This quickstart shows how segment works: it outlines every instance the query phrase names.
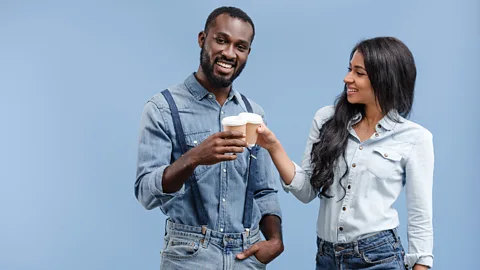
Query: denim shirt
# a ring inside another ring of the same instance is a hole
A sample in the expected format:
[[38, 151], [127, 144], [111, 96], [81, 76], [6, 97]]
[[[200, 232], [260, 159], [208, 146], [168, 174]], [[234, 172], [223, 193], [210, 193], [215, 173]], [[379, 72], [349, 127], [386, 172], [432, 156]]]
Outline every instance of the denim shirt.
[[[146, 103], [141, 120], [138, 151], [137, 174], [135, 185], [135, 194], [140, 203], [147, 209], [152, 209], [157, 207], [174, 222], [194, 226], [201, 226], [195, 210], [190, 188], [183, 187], [175, 193], [165, 193], [162, 189], [162, 179], [164, 171], [172, 162], [180, 157], [182, 151], [177, 141], [169, 107], [162, 94], [157, 94]], [[209, 229], [224, 233], [235, 233], [244, 231], [243, 224], [243, 216], [249, 156], [246, 148], [243, 153], [237, 155], [237, 160], [221, 162], [213, 165], [199, 165], [194, 172], [198, 183], [200, 194], [208, 216]], [[186, 142], [190, 149], [198, 145], [211, 135], [222, 130], [221, 122], [224, 117], [237, 115], [241, 112], [247, 111], [239, 92], [232, 89], [225, 103], [221, 106], [216, 100], [215, 96], [204, 88], [192, 74], [182, 83], [169, 88], [176, 102], [185, 134]], [[260, 177], [254, 197], [252, 224], [252, 229], [257, 229], [262, 216], [269, 214], [281, 217], [272, 163], [268, 152], [264, 149], [260, 149], [257, 158]], [[260, 106], [249, 99], [255, 113], [260, 114], [265, 119], [263, 110]]]
[[[405, 185], [408, 219], [408, 253], [405, 257], [405, 264], [412, 266], [417, 263], [432, 266], [433, 262], [432, 193], [434, 158], [432, 135], [428, 130], [415, 123], [404, 119], [395, 112], [391, 112], [390, 117], [398, 117], [400, 123], [394, 122], [387, 116], [380, 120], [372, 137], [362, 143], [352, 127], [362, 119], [361, 114], [356, 115], [349, 123], [349, 136], [345, 156], [349, 170], [348, 174], [340, 180], [347, 167], [342, 157], [338, 160], [334, 173], [334, 183], [326, 193], [335, 196], [330, 199], [321, 197], [317, 225], [317, 236], [332, 243], [342, 243], [355, 241], [372, 235], [381, 231], [396, 228], [399, 224], [398, 212], [392, 207]], [[314, 117], [301, 166], [296, 165], [296, 174], [290, 186], [283, 184], [284, 189], [293, 193], [301, 202], [308, 203], [317, 197], [318, 193], [313, 190], [310, 181], [313, 169], [310, 158], [313, 143], [317, 142], [322, 125], [333, 116], [334, 106], [328, 106], [319, 110]]]

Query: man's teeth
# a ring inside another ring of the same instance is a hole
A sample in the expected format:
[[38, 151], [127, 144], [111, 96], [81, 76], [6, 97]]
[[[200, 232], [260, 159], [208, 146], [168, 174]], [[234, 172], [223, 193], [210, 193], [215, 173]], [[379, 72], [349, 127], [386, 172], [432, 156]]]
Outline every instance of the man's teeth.
[[228, 69], [232, 68], [232, 65], [230, 64], [225, 63], [221, 62], [217, 62], [218, 65], [225, 68], [230, 68]]

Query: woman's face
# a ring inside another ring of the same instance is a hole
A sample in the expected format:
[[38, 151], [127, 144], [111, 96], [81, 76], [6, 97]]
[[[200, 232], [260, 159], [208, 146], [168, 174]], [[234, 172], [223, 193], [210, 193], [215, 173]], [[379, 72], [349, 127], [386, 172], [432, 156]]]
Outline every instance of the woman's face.
[[353, 56], [350, 62], [347, 75], [345, 76], [344, 81], [347, 87], [347, 99], [349, 103], [354, 104], [358, 104], [371, 105], [376, 106], [377, 104], [376, 98], [369, 78], [365, 67], [363, 54], [357, 51], [356, 51]]

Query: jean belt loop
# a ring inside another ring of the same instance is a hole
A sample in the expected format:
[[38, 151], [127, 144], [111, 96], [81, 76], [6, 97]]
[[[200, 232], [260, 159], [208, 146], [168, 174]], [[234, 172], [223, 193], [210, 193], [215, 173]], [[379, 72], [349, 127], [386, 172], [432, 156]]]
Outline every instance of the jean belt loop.
[[201, 232], [203, 235], [207, 235], [206, 234], [208, 230], [207, 225], [202, 225], [201, 228]]
[[244, 250], [248, 249], [249, 245], [249, 229], [245, 229], [244, 233], [243, 231], [242, 234], [243, 250]]
[[394, 237], [395, 241], [395, 242], [399, 243], [400, 241], [397, 230], [395, 227], [394, 229], [389, 230], [392, 232], [392, 233]]
[[167, 234], [168, 225], [169, 221], [169, 218], [167, 218], [166, 220], [165, 218], [165, 223], [164, 236], [168, 235]]
[[354, 250], [355, 254], [360, 255], [359, 247], [358, 242], [359, 241], [355, 241], [354, 244]]
[[[205, 227], [207, 226], [202, 226], [202, 233], [204, 236], [204, 238], [200, 240], [201, 244], [202, 244], [203, 248], [207, 248], [211, 237], [211, 230], [209, 230]], [[205, 229], [205, 233], [203, 233], [204, 227]]]

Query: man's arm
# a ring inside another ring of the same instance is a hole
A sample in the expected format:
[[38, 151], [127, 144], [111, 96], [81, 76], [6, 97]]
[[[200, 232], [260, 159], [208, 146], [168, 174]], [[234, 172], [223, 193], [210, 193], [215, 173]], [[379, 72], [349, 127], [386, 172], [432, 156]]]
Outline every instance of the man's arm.
[[257, 243], [253, 245], [248, 249], [237, 255], [237, 259], [244, 259], [253, 255], [261, 262], [267, 264], [280, 255], [284, 250], [281, 225], [281, 213], [277, 193], [276, 184], [274, 176], [272, 163], [269, 154], [265, 149], [260, 149], [260, 150], [257, 156], [258, 168], [263, 168], [260, 171], [260, 179], [258, 179], [258, 188], [255, 194], [255, 200], [259, 208], [262, 215], [262, 218], [260, 222], [260, 228], [266, 240]]
[[200, 144], [183, 155], [168, 167], [164, 171], [162, 184], [164, 192], [168, 193], [172, 193], [180, 190], [184, 183], [192, 174], [195, 168], [200, 165], [212, 165], [223, 161], [227, 161], [236, 159], [237, 155], [225, 155], [225, 153], [241, 153], [246, 145], [246, 141], [240, 140], [246, 135], [236, 131], [226, 131], [213, 134]]
[[281, 254], [284, 250], [281, 228], [281, 220], [278, 216], [274, 215], [267, 215], [262, 218], [260, 224], [260, 228], [262, 232], [266, 239], [266, 241], [262, 241], [258, 242], [253, 245], [248, 249], [237, 255], [237, 258], [241, 260], [245, 259], [253, 255], [261, 262], [265, 264], [268, 264]]
[[172, 198], [182, 193], [182, 188], [185, 182], [192, 174], [195, 168], [199, 165], [208, 165], [217, 163], [223, 161], [234, 160], [237, 155], [225, 155], [225, 153], [238, 153], [242, 152], [246, 142], [240, 139], [245, 135], [237, 132], [221, 132], [212, 135], [199, 145], [189, 151], [170, 165], [173, 143], [167, 133], [168, 128], [163, 119], [172, 116], [168, 115], [162, 116], [163, 112], [155, 102], [149, 101], [145, 106], [142, 116], [140, 127], [137, 167], [137, 176], [135, 184], [135, 196], [146, 209], [152, 209], [160, 206], [160, 198]]
[[162, 184], [163, 174], [167, 167], [170, 166], [173, 143], [165, 130], [167, 130], [166, 124], [163, 120], [161, 109], [152, 101], [148, 101], [145, 106], [141, 117], [138, 146], [137, 169], [137, 175], [135, 185], [135, 195], [137, 199], [145, 208], [150, 210], [159, 206], [161, 198], [168, 199], [182, 193], [182, 190], [177, 193], [167, 194], [163, 191]]

